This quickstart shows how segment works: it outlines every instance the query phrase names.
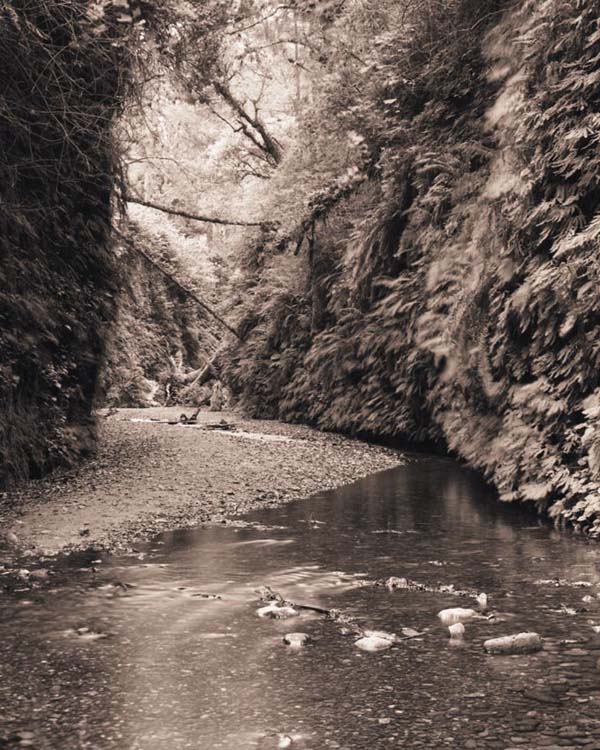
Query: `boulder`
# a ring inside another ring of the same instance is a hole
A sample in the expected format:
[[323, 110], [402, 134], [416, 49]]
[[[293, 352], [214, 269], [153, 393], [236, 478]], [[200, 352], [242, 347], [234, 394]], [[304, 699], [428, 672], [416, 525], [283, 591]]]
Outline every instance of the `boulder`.
[[484, 642], [483, 646], [486, 652], [493, 654], [504, 654], [504, 655], [533, 653], [543, 649], [543, 644], [540, 635], [534, 632], [524, 632], [522, 633], [490, 639]]
[[217, 412], [222, 410], [224, 405], [223, 388], [222, 383], [218, 380], [214, 383], [213, 387], [210, 400], [210, 411]]

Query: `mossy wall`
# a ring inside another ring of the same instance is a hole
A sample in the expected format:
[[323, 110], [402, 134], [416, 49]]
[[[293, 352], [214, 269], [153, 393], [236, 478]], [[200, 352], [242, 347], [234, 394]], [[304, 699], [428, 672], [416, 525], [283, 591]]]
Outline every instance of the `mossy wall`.
[[10, 0], [0, 2], [0, 291], [0, 484], [36, 475], [90, 448], [93, 429], [91, 412], [106, 327], [112, 316], [112, 257], [107, 245], [112, 212], [111, 199], [116, 171], [110, 128], [124, 98], [129, 67], [125, 40], [127, 21], [111, 2]]
[[[160, 404], [196, 404], [197, 389], [189, 389], [184, 382], [186, 373], [201, 368], [211, 360], [219, 345], [222, 333], [215, 321], [184, 289], [188, 289], [200, 299], [204, 296], [202, 289], [198, 289], [167, 240], [161, 240], [144, 231], [139, 224], [131, 221], [116, 247], [119, 267], [114, 322], [110, 329], [102, 362], [98, 399], [99, 404], [112, 407], [143, 407]], [[158, 270], [163, 269], [171, 278]], [[155, 262], [154, 266], [145, 256]]]
[[[437, 80], [426, 71], [418, 79], [420, 101], [412, 111], [403, 102], [403, 89], [386, 93], [396, 98], [397, 143], [382, 149], [377, 167], [358, 191], [315, 223], [315, 234], [293, 283], [280, 284], [292, 256], [274, 242], [266, 264], [261, 246], [252, 283], [274, 290], [265, 303], [247, 313], [247, 342], [230, 351], [230, 383], [252, 415], [309, 421], [321, 428], [443, 442], [455, 454], [482, 471], [497, 488], [502, 500], [534, 503], [558, 521], [600, 536], [600, 64], [600, 33], [596, 0], [531, 0], [515, 3], [489, 26], [473, 17], [470, 49], [444, 48], [443, 23], [438, 28]], [[444, 86], [445, 69], [452, 89]]]

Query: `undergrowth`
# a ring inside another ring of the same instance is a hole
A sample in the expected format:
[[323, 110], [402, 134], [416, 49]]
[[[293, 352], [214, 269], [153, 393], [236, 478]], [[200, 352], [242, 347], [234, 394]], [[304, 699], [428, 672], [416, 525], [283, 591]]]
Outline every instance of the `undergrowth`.
[[[109, 407], [140, 407], [172, 403], [196, 405], [200, 395], [197, 388], [183, 382], [184, 374], [202, 367], [213, 358], [222, 334], [214, 321], [173, 279], [185, 284], [185, 288], [203, 297], [203, 289], [197, 289], [166, 237], [162, 239], [145, 232], [137, 222], [129, 221], [116, 248], [119, 268], [119, 283], [114, 320], [107, 338], [100, 376], [98, 402]], [[172, 277], [166, 276], [135, 249], [142, 249], [144, 254]], [[205, 397], [210, 397], [210, 389], [206, 389]]]
[[598, 261], [600, 176], [600, 30], [595, 0], [531, 0], [511, 4], [503, 18], [499, 14], [507, 3], [458, 1], [423, 4], [406, 25], [388, 31], [376, 40], [377, 64], [368, 83], [365, 132], [372, 156], [367, 179], [323, 211], [310, 205], [298, 231], [285, 236], [303, 240], [301, 271], [286, 282], [295, 243], [276, 239], [257, 255], [251, 283], [267, 301], [247, 310], [247, 341], [229, 352], [230, 384], [253, 415], [311, 421], [321, 428], [442, 442], [493, 481], [504, 501], [532, 502], [557, 520], [600, 535], [600, 285]]

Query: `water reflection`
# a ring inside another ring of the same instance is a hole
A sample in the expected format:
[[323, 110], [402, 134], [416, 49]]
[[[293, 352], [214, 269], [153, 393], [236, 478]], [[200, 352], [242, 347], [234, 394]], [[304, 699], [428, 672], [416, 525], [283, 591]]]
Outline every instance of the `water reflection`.
[[[154, 750], [189, 748], [268, 748], [284, 743], [306, 748], [455, 747], [471, 738], [476, 747], [504, 747], [515, 734], [514, 722], [533, 709], [542, 713], [546, 741], [553, 727], [582, 715], [588, 704], [595, 709], [599, 686], [595, 661], [599, 645], [591, 624], [599, 621], [597, 547], [558, 535], [527, 513], [497, 503], [479, 479], [448, 461], [414, 457], [407, 465], [307, 501], [248, 516], [258, 527], [185, 530], [163, 535], [144, 550], [147, 556], [105, 561], [96, 581], [82, 582], [32, 602], [7, 601], [0, 614], [0, 686], [6, 734], [28, 725], [37, 747]], [[342, 609], [367, 627], [398, 632], [404, 627], [429, 630], [426, 636], [379, 654], [360, 653], [335, 623], [308, 611], [289, 623], [257, 618], [257, 586], [268, 585], [292, 601]], [[440, 608], [465, 603], [448, 594], [386, 590], [357, 582], [402, 575], [432, 587], [439, 584], [486, 591], [499, 618], [470, 624], [461, 648], [452, 645], [434, 617]], [[513, 658], [487, 657], [480, 646], [485, 638], [532, 628], [547, 638], [550, 649], [536, 656]], [[286, 650], [281, 638], [289, 630], [309, 632], [316, 644], [301, 651]], [[589, 590], [535, 582], [553, 578], [589, 581]], [[86, 641], [75, 630], [84, 627], [109, 637]], [[562, 606], [587, 612], [560, 613]], [[592, 601], [582, 606], [583, 595], [592, 593]], [[579, 641], [576, 647], [560, 641]]]

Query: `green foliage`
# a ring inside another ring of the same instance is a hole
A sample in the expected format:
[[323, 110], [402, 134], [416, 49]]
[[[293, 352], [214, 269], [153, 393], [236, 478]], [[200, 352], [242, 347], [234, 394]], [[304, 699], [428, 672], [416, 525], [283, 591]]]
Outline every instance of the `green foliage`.
[[[295, 420], [306, 418], [323, 428], [444, 441], [454, 453], [485, 473], [505, 500], [533, 503], [558, 520], [600, 535], [600, 349], [598, 270], [600, 143], [600, 85], [597, 4], [591, 0], [519, 3], [502, 17], [503, 2], [381, 3], [381, 33], [375, 38], [361, 91], [331, 99], [334, 87], [328, 83], [328, 114], [351, 126], [365, 143], [362, 178], [342, 200], [317, 213], [309, 205], [297, 231], [311, 233], [303, 254], [306, 283], [295, 300], [296, 331], [275, 337], [270, 324], [281, 325], [286, 290], [253, 312], [256, 324], [246, 343], [231, 354], [261, 383], [261, 399], [252, 399], [250, 376], [232, 382], [243, 403], [252, 402], [253, 412]], [[266, 293], [276, 283], [263, 249], [259, 285]], [[321, 309], [316, 326], [310, 312], [318, 292]], [[328, 258], [329, 276], [318, 258]], [[276, 238], [270, 252], [282, 252]], [[336, 24], [351, 23], [348, 13]]]

